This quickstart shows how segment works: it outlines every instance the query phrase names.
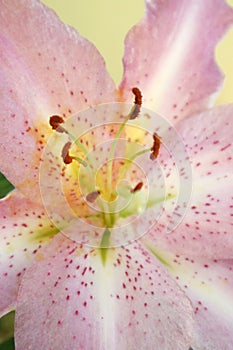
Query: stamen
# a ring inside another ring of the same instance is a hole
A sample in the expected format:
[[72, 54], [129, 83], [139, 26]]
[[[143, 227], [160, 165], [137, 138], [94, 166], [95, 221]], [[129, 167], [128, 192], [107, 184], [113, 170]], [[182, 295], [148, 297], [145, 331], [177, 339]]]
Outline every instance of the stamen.
[[90, 193], [86, 196], [86, 200], [91, 203], [94, 203], [96, 199], [97, 199], [101, 192], [99, 191], [94, 191]]
[[111, 192], [112, 176], [112, 168], [113, 160], [117, 145], [118, 139], [119, 141], [120, 136], [126, 125], [129, 120], [135, 119], [139, 115], [141, 106], [142, 104], [142, 95], [140, 90], [136, 87], [132, 88], [132, 91], [135, 96], [135, 98], [134, 105], [129, 113], [125, 118], [119, 129], [116, 134], [113, 142], [111, 146], [109, 158], [111, 159], [108, 163], [107, 174], [107, 187], [109, 192]]
[[51, 116], [49, 121], [50, 125], [51, 126], [53, 130], [55, 130], [60, 133], [66, 132], [66, 130], [60, 125], [64, 123], [64, 119], [60, 116], [58, 115], [54, 115], [52, 116]]
[[132, 91], [135, 96], [135, 100], [134, 103], [140, 105], [141, 107], [142, 103], [142, 95], [140, 90], [138, 89], [140, 88], [135, 87], [131, 89], [133, 90]]
[[[65, 133], [69, 135], [69, 136], [76, 144], [85, 154], [88, 154], [88, 151], [84, 145], [74, 136], [63, 127], [60, 125], [64, 123], [64, 119], [60, 116], [58, 115], [54, 115], [50, 117], [49, 122], [49, 123], [53, 130], [60, 133]], [[76, 160], [81, 164], [86, 167], [88, 165], [85, 161], [78, 157], [71, 156], [69, 155], [69, 151], [71, 144], [71, 142], [67, 142], [63, 148], [62, 153], [62, 157], [65, 164], [69, 164], [73, 161], [71, 160]]]
[[161, 140], [157, 133], [155, 133], [154, 132], [153, 137], [154, 142], [152, 147], [151, 148], [152, 153], [150, 154], [150, 158], [151, 160], [155, 160], [157, 157], [158, 156], [161, 143]]
[[143, 182], [139, 182], [132, 190], [131, 188], [131, 193], [134, 193], [140, 190], [141, 190], [141, 189], [143, 186]]
[[69, 149], [70, 149], [72, 143], [71, 142], [67, 142], [64, 146], [62, 150], [62, 157], [65, 164], [69, 164], [74, 160], [78, 161], [78, 163], [79, 163], [85, 167], [89, 166], [88, 165], [86, 161], [80, 158], [75, 156], [71, 156], [69, 153]]
[[72, 161], [73, 159], [74, 158], [69, 155], [69, 150], [71, 146], [72, 143], [71, 142], [67, 142], [64, 146], [62, 150], [62, 157], [65, 164], [70, 164]]
[[135, 96], [134, 105], [129, 114], [129, 119], [132, 120], [138, 117], [138, 115], [139, 115], [142, 103], [142, 95], [140, 90], [136, 87], [135, 86], [132, 90], [132, 91]]
[[161, 143], [161, 140], [157, 133], [154, 133], [153, 136], [153, 141], [154, 139], [153, 146], [150, 148], [143, 149], [134, 154], [129, 158], [125, 160], [125, 163], [120, 170], [119, 179], [122, 180], [130, 165], [134, 160], [135, 159], [144, 154], [150, 152], [150, 158], [151, 160], [155, 160], [157, 157], [158, 156]]
[[[53, 130], [55, 130], [60, 133], [65, 133], [69, 135], [69, 136], [84, 153], [86, 156], [88, 153], [88, 151], [86, 147], [73, 135], [63, 127], [62, 128], [61, 124], [64, 123], [64, 119], [61, 116], [57, 115], [53, 115], [52, 117], [51, 115], [49, 122], [52, 127]], [[78, 157], [72, 157], [72, 159], [74, 159], [78, 161], [78, 162], [86, 167], [87, 165], [87, 163]], [[65, 163], [67, 164], [71, 163], [71, 160], [69, 163]], [[64, 161], [64, 156], [63, 159]]]
[[73, 160], [75, 160], [79, 162], [79, 163], [85, 167], [89, 166], [88, 165], [88, 163], [84, 160], [78, 157], [74, 156], [72, 156]]

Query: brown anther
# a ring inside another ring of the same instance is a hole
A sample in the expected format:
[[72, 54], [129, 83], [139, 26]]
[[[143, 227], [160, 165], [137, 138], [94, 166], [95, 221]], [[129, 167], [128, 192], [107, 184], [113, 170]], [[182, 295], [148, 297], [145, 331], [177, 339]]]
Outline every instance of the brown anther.
[[90, 193], [86, 196], [86, 199], [87, 201], [92, 203], [95, 202], [95, 201], [98, 197], [100, 195], [100, 191], [94, 191]]
[[62, 150], [62, 155], [61, 153], [64, 162], [65, 164], [69, 164], [71, 163], [73, 159], [69, 154], [69, 150], [71, 146], [72, 143], [71, 142], [67, 142], [64, 146]]
[[135, 96], [135, 99], [134, 104], [140, 105], [141, 107], [142, 103], [142, 95], [140, 90], [138, 89], [140, 88], [135, 87], [131, 89], [133, 90], [132, 91]]
[[159, 153], [160, 146], [161, 144], [161, 140], [157, 133], [155, 133], [154, 132], [153, 137], [154, 142], [152, 147], [151, 148], [152, 153], [150, 155], [150, 159], [152, 160], [156, 159]]
[[132, 88], [132, 91], [135, 96], [134, 105], [129, 115], [130, 115], [130, 120], [132, 120], [138, 117], [138, 115], [139, 115], [142, 103], [142, 95], [140, 90], [136, 87]]
[[61, 133], [63, 132], [66, 132], [64, 128], [60, 125], [64, 123], [64, 119], [61, 116], [57, 115], [53, 115], [52, 117], [51, 115], [49, 122], [53, 130], [57, 130], [56, 131]]
[[141, 189], [143, 186], [143, 182], [139, 182], [132, 190], [131, 188], [131, 193], [134, 193], [140, 190], [141, 190]]

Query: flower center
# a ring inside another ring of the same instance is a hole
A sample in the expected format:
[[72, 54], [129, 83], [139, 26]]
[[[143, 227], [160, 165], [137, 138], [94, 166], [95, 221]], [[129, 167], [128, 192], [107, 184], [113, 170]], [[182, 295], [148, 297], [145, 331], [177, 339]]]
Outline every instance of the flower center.
[[[96, 247], [106, 248], [127, 244], [148, 232], [156, 223], [164, 211], [164, 203], [169, 202], [174, 206], [174, 200], [179, 190], [175, 178], [176, 169], [173, 158], [164, 143], [164, 139], [169, 143], [179, 142], [177, 134], [166, 121], [154, 113], [142, 107], [142, 96], [139, 88], [134, 88], [135, 101], [133, 105], [122, 103], [112, 103], [100, 105], [78, 113], [66, 121], [57, 115], [50, 117], [50, 126], [55, 130], [44, 151], [41, 163], [40, 174], [41, 192], [44, 203], [51, 219], [58, 229], [73, 240]], [[184, 159], [184, 154], [181, 147], [179, 151]]]
[[[75, 141], [72, 147], [72, 142], [65, 143], [61, 153], [62, 158], [65, 164], [68, 165], [74, 162], [73, 166], [76, 174], [76, 180], [79, 190], [76, 192], [77, 200], [82, 203], [77, 206], [77, 202], [67, 197], [69, 202], [75, 213], [89, 224], [108, 229], [108, 234], [111, 235], [111, 229], [124, 221], [129, 217], [142, 212], [146, 209], [148, 193], [148, 187], [145, 174], [142, 167], [137, 166], [136, 159], [146, 154], [146, 161], [151, 162], [157, 158], [160, 146], [160, 139], [155, 132], [151, 141], [152, 146], [148, 148], [141, 147], [130, 138], [125, 139], [127, 131], [128, 122], [139, 117], [142, 100], [142, 96], [139, 88], [133, 88], [132, 90], [135, 96], [134, 104], [122, 122], [116, 126], [111, 125], [111, 129], [108, 134], [112, 133], [110, 140], [106, 140], [95, 146], [90, 150], [89, 145], [91, 138], [86, 137], [86, 141], [72, 137]], [[58, 125], [59, 132], [65, 131], [64, 126]], [[145, 177], [145, 184], [139, 180]], [[53, 124], [53, 118], [52, 116], [49, 123]], [[101, 238], [101, 245], [106, 241]]]

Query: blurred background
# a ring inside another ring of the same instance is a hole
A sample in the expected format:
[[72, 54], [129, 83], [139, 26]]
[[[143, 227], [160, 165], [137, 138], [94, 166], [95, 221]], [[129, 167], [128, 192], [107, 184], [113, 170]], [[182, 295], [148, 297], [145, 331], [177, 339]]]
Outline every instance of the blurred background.
[[[144, 7], [144, 0], [84, 0], [44, 0], [41, 2], [54, 9], [61, 19], [63, 21], [73, 26], [86, 38], [93, 42], [105, 59], [107, 68], [117, 85], [120, 83], [123, 70], [122, 59], [124, 48], [124, 38], [129, 29], [143, 17]], [[233, 28], [216, 48], [216, 59], [219, 65], [226, 75], [226, 81], [217, 99], [216, 104], [221, 104], [233, 102], [233, 66], [232, 62], [233, 50]], [[13, 331], [14, 313], [12, 312], [0, 319], [0, 350], [14, 350]], [[12, 188], [4, 177], [0, 173], [0, 198], [4, 197], [8, 191]], [[228, 3], [233, 7], [233, 0], [227, 0]]]

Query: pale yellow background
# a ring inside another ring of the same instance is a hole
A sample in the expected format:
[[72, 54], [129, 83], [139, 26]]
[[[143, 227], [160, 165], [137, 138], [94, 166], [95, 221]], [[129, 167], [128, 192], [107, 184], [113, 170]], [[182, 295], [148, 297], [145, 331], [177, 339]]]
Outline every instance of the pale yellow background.
[[[117, 84], [120, 82], [122, 74], [122, 60], [124, 45], [124, 38], [130, 27], [138, 21], [143, 16], [144, 8], [144, 0], [43, 0], [43, 2], [54, 9], [63, 21], [73, 26], [84, 36], [94, 43], [105, 59], [108, 70]], [[225, 73], [227, 77], [223, 89], [218, 98], [217, 103], [219, 104], [233, 102], [233, 28], [217, 47], [216, 52], [217, 60], [221, 68]], [[233, 0], [227, 2], [233, 6]]]

